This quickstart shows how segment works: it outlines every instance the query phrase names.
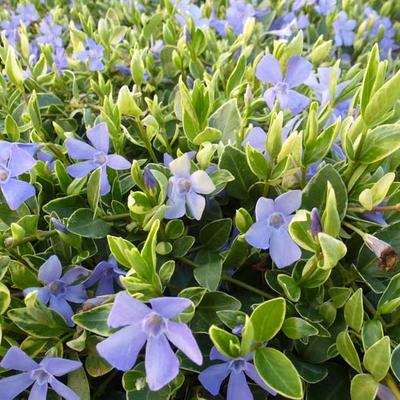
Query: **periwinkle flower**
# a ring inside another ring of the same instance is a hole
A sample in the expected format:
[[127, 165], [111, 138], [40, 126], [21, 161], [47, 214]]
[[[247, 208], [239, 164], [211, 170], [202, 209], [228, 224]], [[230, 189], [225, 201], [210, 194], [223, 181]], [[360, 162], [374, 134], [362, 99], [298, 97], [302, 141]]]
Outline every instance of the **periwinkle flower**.
[[312, 70], [312, 64], [300, 56], [293, 56], [289, 59], [285, 76], [283, 76], [281, 67], [277, 59], [273, 55], [269, 54], [261, 59], [256, 68], [256, 77], [264, 83], [270, 83], [272, 86], [264, 92], [264, 99], [271, 110], [274, 106], [275, 100], [277, 100], [281, 109], [289, 109], [294, 115], [302, 111], [309, 103], [309, 98], [292, 89], [306, 82]]
[[333, 24], [334, 29], [335, 33], [335, 43], [337, 47], [346, 46], [351, 46], [353, 43], [355, 37], [355, 33], [353, 31], [356, 26], [356, 21], [352, 19], [349, 19], [347, 13], [341, 10], [338, 14]]
[[21, 5], [18, 5], [16, 10], [20, 22], [22, 22], [27, 26], [28, 26], [33, 22], [37, 21], [39, 18], [35, 7], [34, 4], [30, 3], [26, 3], [25, 5], [19, 4]]
[[104, 50], [103, 46], [98, 44], [92, 39], [88, 37], [85, 49], [77, 54], [76, 59], [82, 62], [89, 62], [89, 71], [100, 71], [104, 69], [104, 65], [102, 61]]
[[399, 260], [399, 256], [394, 249], [390, 244], [374, 236], [369, 234], [365, 234], [363, 238], [366, 245], [376, 256], [379, 260], [379, 267], [382, 271], [387, 272], [393, 270], [396, 266]]
[[24, 290], [25, 295], [34, 291], [38, 291], [38, 299], [43, 303], [47, 305], [52, 309], [60, 313], [65, 319], [69, 326], [73, 326], [74, 324], [71, 317], [75, 314], [69, 303], [70, 302], [79, 304], [86, 300], [87, 297], [85, 288], [82, 283], [76, 283], [79, 279], [88, 275], [88, 271], [84, 268], [80, 267], [76, 267], [69, 270], [64, 274], [62, 274], [62, 266], [57, 256], [53, 255], [39, 268], [38, 279], [44, 283], [45, 287], [32, 287]]
[[297, 11], [298, 10], [306, 6], [314, 6], [314, 9], [320, 14], [324, 16], [326, 16], [334, 11], [336, 6], [336, 0], [296, 0], [293, 4], [293, 10]]
[[171, 320], [193, 304], [189, 299], [174, 297], [153, 298], [149, 301], [151, 308], [124, 292], [119, 292], [116, 297], [107, 321], [108, 325], [112, 328], [123, 328], [97, 345], [97, 352], [115, 368], [124, 371], [130, 370], [135, 364], [139, 353], [146, 342], [145, 359], [145, 367], [147, 380], [150, 390], [159, 390], [174, 379], [179, 374], [179, 360], [168, 342], [170, 341], [190, 359], [198, 365], [202, 365], [202, 355], [190, 329], [186, 324]]
[[4, 197], [7, 204], [11, 210], [17, 210], [25, 201], [34, 196], [36, 192], [34, 186], [27, 182], [16, 179], [19, 175], [30, 171], [36, 165], [36, 160], [26, 151], [22, 149], [16, 144], [11, 144], [8, 142], [2, 142], [0, 145], [0, 189]]
[[242, 33], [245, 24], [248, 18], [254, 17], [257, 14], [253, 6], [244, 0], [230, 0], [230, 5], [226, 12], [226, 18], [227, 22], [234, 30], [236, 34]]
[[40, 29], [41, 35], [37, 36], [36, 40], [40, 43], [49, 44], [53, 47], [53, 49], [59, 48], [63, 46], [61, 35], [63, 29], [61, 25], [54, 23], [51, 15], [46, 15], [40, 25]]
[[53, 56], [53, 60], [57, 70], [58, 74], [61, 74], [63, 70], [67, 68], [69, 64], [68, 63], [67, 55], [63, 47], [59, 47], [54, 50]]
[[256, 217], [256, 221], [245, 234], [245, 238], [249, 244], [258, 249], [269, 249], [271, 258], [278, 268], [284, 268], [301, 258], [301, 250], [289, 235], [288, 226], [292, 218], [292, 214], [300, 207], [302, 194], [301, 190], [292, 190], [281, 195], [274, 200], [262, 197], [257, 201], [255, 211]]
[[28, 400], [46, 400], [49, 386], [60, 396], [64, 399], [69, 400], [79, 400], [80, 398], [74, 391], [56, 378], [69, 373], [81, 367], [81, 362], [57, 357], [44, 357], [41, 362], [37, 363], [21, 350], [17, 346], [13, 346], [7, 351], [0, 364], [2, 368], [20, 371], [23, 373], [0, 379], [0, 400], [13, 400], [23, 391], [32, 386]]
[[84, 284], [86, 288], [93, 287], [97, 282], [96, 296], [100, 296], [114, 293], [114, 282], [122, 288], [119, 277], [127, 274], [118, 267], [116, 260], [112, 256], [106, 261], [102, 261], [96, 265], [90, 278]]
[[202, 14], [203, 14], [201, 8], [194, 4], [189, 0], [178, 0], [174, 2], [176, 7], [179, 12], [176, 15], [177, 20], [182, 27], [186, 25], [187, 22], [191, 17], [195, 26], [201, 28], [209, 26], [210, 21], [208, 18], [204, 18]]
[[80, 178], [85, 176], [97, 168], [101, 168], [100, 194], [103, 196], [110, 192], [111, 188], [107, 175], [107, 167], [117, 170], [123, 170], [128, 169], [132, 166], [124, 157], [114, 154], [108, 154], [109, 150], [109, 134], [107, 125], [104, 122], [93, 127], [87, 131], [87, 136], [92, 146], [80, 140], [72, 138], [68, 138], [65, 143], [69, 156], [74, 159], [79, 160], [86, 160], [67, 167], [67, 172], [75, 178]]
[[170, 162], [169, 167], [173, 175], [169, 179], [167, 207], [165, 217], [167, 219], [172, 219], [179, 218], [185, 215], [187, 206], [189, 211], [196, 220], [200, 220], [205, 208], [205, 199], [204, 195], [212, 193], [215, 189], [215, 186], [211, 179], [206, 172], [202, 170], [198, 170], [191, 174], [191, 162], [188, 154], [185, 154], [180, 157]]
[[207, 391], [214, 396], [218, 396], [223, 381], [229, 376], [227, 391], [227, 400], [252, 400], [253, 396], [248, 385], [246, 377], [248, 377], [260, 387], [275, 397], [276, 392], [266, 385], [261, 378], [255, 368], [252, 362], [253, 356], [253, 352], [246, 356], [233, 359], [227, 357], [218, 352], [214, 346], [210, 353], [210, 360], [219, 360], [224, 362], [213, 365], [207, 368], [199, 374], [199, 380]]

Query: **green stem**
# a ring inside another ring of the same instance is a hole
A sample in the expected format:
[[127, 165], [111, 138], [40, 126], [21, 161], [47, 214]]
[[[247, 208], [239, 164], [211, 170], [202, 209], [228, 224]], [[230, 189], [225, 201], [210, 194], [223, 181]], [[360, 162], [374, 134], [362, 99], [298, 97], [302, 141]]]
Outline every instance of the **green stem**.
[[[29, 235], [18, 241], [14, 241], [11, 236], [8, 238], [4, 241], [4, 244], [6, 248], [10, 248], [18, 246], [30, 242], [43, 240], [57, 233], [57, 230], [52, 230], [48, 231], [37, 231], [37, 233], [33, 235]], [[6, 240], [11, 239], [10, 241]]]
[[141, 121], [137, 118], [136, 117], [135, 121], [139, 129], [140, 134], [141, 138], [145, 144], [145, 146], [153, 162], [157, 163], [158, 161], [153, 149], [152, 145], [149, 139]]
[[108, 222], [116, 221], [118, 220], [130, 218], [130, 214], [128, 213], [121, 213], [123, 214], [108, 215], [102, 216], [101, 219]]
[[275, 297], [274, 296], [264, 291], [236, 279], [228, 275], [222, 273], [221, 278], [223, 280], [232, 283], [235, 285], [245, 289], [261, 296], [269, 299], [273, 299]]
[[373, 211], [385, 212], [396, 211], [400, 211], [400, 203], [399, 203], [395, 205], [384, 206], [374, 207], [370, 210], [368, 210], [362, 207], [349, 207], [347, 211], [361, 213]]
[[317, 269], [317, 262], [315, 261], [313, 265], [309, 268], [305, 274], [301, 276], [300, 280], [296, 283], [299, 285], [300, 285], [309, 279]]
[[358, 234], [359, 234], [363, 239], [366, 234], [365, 232], [364, 232], [360, 229], [355, 226], [354, 225], [347, 222], [343, 222], [343, 225], [347, 226], [349, 228]]
[[397, 400], [400, 400], [400, 390], [398, 386], [398, 385], [393, 377], [389, 372], [385, 379], [385, 382], [390, 389]]

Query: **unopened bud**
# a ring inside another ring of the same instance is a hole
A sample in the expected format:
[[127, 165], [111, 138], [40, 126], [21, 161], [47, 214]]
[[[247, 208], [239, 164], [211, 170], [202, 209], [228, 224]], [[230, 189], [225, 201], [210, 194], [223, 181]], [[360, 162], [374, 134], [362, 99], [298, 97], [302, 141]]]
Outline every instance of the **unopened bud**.
[[68, 231], [65, 225], [59, 220], [53, 217], [51, 218], [51, 222], [54, 227], [58, 232], [66, 234], [68, 233]]
[[394, 269], [398, 262], [398, 256], [397, 254], [391, 245], [382, 240], [381, 240], [374, 236], [369, 234], [365, 234], [363, 238], [366, 245], [379, 259], [379, 267], [382, 271], [386, 272], [390, 271]]
[[142, 113], [141, 109], [137, 106], [136, 102], [135, 102], [133, 94], [129, 90], [128, 86], [124, 85], [119, 91], [117, 102], [118, 107], [122, 115], [126, 115], [134, 117], [139, 117]]
[[322, 232], [322, 226], [320, 216], [318, 209], [314, 207], [311, 212], [311, 218], [310, 227], [311, 233], [313, 237], [317, 237], [318, 235], [318, 233]]
[[153, 192], [156, 190], [157, 186], [157, 182], [153, 174], [149, 168], [145, 167], [144, 170], [143, 174], [144, 184], [147, 189], [151, 192]]

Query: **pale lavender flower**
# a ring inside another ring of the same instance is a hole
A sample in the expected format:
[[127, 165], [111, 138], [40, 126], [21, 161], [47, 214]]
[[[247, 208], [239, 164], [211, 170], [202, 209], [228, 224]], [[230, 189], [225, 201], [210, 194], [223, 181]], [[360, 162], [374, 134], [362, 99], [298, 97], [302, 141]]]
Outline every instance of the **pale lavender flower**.
[[111, 257], [106, 261], [102, 261], [97, 264], [90, 278], [85, 282], [84, 286], [87, 288], [94, 286], [97, 282], [96, 296], [100, 296], [114, 293], [114, 282], [121, 287], [120, 276], [125, 276], [127, 273], [119, 268], [115, 258]]
[[145, 359], [145, 367], [147, 380], [150, 390], [159, 390], [174, 379], [179, 374], [179, 360], [168, 342], [170, 341], [190, 359], [198, 365], [202, 365], [202, 355], [190, 329], [186, 324], [171, 320], [193, 304], [189, 299], [174, 297], [154, 298], [149, 301], [151, 308], [124, 292], [119, 292], [116, 297], [107, 321], [108, 325], [112, 328], [123, 328], [97, 345], [97, 350], [102, 357], [116, 369], [126, 371], [132, 369], [136, 362], [139, 353], [146, 342]]
[[72, 138], [68, 138], [65, 143], [68, 153], [71, 158], [79, 160], [87, 160], [67, 167], [67, 172], [75, 178], [80, 178], [85, 176], [97, 168], [101, 168], [100, 193], [102, 196], [110, 192], [111, 188], [107, 175], [107, 167], [117, 170], [129, 169], [131, 165], [124, 157], [114, 154], [108, 154], [109, 150], [109, 133], [107, 125], [104, 122], [93, 127], [87, 131], [87, 136], [92, 146], [80, 140]]
[[53, 255], [39, 268], [38, 279], [46, 285], [43, 287], [32, 287], [24, 290], [24, 294], [26, 295], [34, 291], [38, 291], [38, 299], [47, 306], [48, 303], [50, 308], [60, 313], [65, 319], [69, 326], [73, 326], [74, 324], [71, 318], [75, 313], [69, 304], [69, 302], [80, 304], [87, 299], [85, 287], [82, 283], [77, 283], [81, 278], [88, 275], [88, 270], [81, 267], [76, 267], [69, 270], [63, 275], [62, 266], [57, 256]]
[[379, 267], [382, 271], [387, 272], [393, 270], [396, 266], [399, 260], [398, 255], [392, 246], [388, 243], [374, 236], [366, 233], [363, 237], [365, 245], [374, 253], [379, 260]]
[[286, 73], [284, 77], [278, 60], [273, 56], [269, 54], [261, 59], [257, 66], [256, 73], [257, 78], [264, 83], [268, 83], [272, 85], [264, 94], [264, 98], [269, 108], [272, 109], [277, 99], [281, 109], [289, 109], [294, 114], [301, 112], [309, 103], [308, 97], [293, 90], [292, 89], [306, 82], [312, 70], [312, 64], [300, 56], [294, 56], [289, 59]]
[[341, 10], [338, 14], [333, 24], [334, 29], [335, 33], [335, 43], [337, 47], [346, 46], [352, 46], [355, 36], [354, 30], [356, 26], [356, 21], [352, 19], [349, 19], [347, 13]]
[[324, 16], [326, 16], [334, 11], [336, 6], [336, 0], [296, 0], [293, 4], [293, 10], [296, 11], [305, 7], [306, 6], [314, 6], [314, 9], [320, 14]]
[[22, 22], [27, 26], [28, 26], [33, 22], [37, 21], [39, 19], [35, 6], [31, 3], [27, 3], [24, 5], [18, 5], [16, 10], [20, 22]]
[[301, 250], [289, 235], [288, 226], [293, 216], [292, 214], [300, 207], [302, 194], [301, 190], [292, 190], [281, 195], [274, 200], [262, 197], [257, 201], [255, 212], [256, 216], [256, 221], [245, 234], [245, 238], [249, 244], [258, 249], [268, 249], [272, 260], [276, 264], [278, 268], [284, 268], [301, 258]]
[[276, 392], [266, 385], [256, 370], [252, 362], [253, 358], [253, 352], [246, 356], [233, 359], [227, 357], [218, 352], [214, 346], [210, 353], [210, 360], [219, 360], [223, 363], [215, 364], [207, 368], [199, 374], [199, 380], [208, 392], [214, 396], [218, 396], [223, 381], [229, 376], [227, 391], [227, 400], [253, 400], [253, 395], [248, 385], [246, 377], [248, 377], [260, 387], [275, 397]]
[[169, 179], [167, 207], [165, 217], [167, 219], [172, 219], [179, 218], [185, 215], [187, 207], [193, 217], [197, 220], [201, 219], [205, 206], [205, 197], [203, 195], [212, 193], [215, 189], [215, 186], [211, 179], [206, 172], [202, 170], [198, 170], [191, 174], [191, 163], [190, 158], [186, 153], [180, 157], [170, 162], [169, 167], [173, 175]]
[[300, 29], [305, 29], [309, 24], [309, 20], [307, 15], [301, 14], [298, 17], [293, 11], [287, 14], [280, 17], [275, 20], [271, 26], [271, 30], [268, 31], [268, 33], [287, 39], [293, 35], [297, 31]]
[[23, 373], [0, 379], [0, 396], [1, 400], [12, 400], [17, 398], [23, 391], [32, 386], [29, 397], [30, 400], [45, 400], [47, 396], [49, 385], [58, 395], [67, 400], [79, 400], [79, 396], [74, 391], [56, 378], [67, 374], [81, 367], [82, 362], [55, 357], [44, 357], [41, 362], [37, 363], [21, 350], [17, 346], [13, 346], [7, 351], [0, 364], [2, 368], [20, 371]]
[[63, 47], [59, 47], [54, 50], [53, 56], [53, 60], [57, 70], [58, 74], [61, 74], [64, 69], [68, 68], [68, 61], [66, 52]]
[[34, 196], [36, 192], [33, 185], [24, 181], [16, 179], [18, 176], [30, 171], [35, 165], [36, 161], [29, 153], [22, 149], [16, 144], [12, 144], [8, 142], [2, 142], [0, 145], [0, 189], [6, 202], [11, 210], [17, 210], [25, 201]]
[[77, 54], [76, 59], [82, 62], [89, 62], [89, 71], [100, 71], [104, 69], [104, 65], [102, 61], [104, 50], [103, 46], [98, 44], [92, 39], [88, 37], [85, 49]]
[[40, 25], [40, 29], [41, 35], [37, 36], [36, 40], [40, 43], [49, 44], [55, 49], [63, 46], [61, 35], [63, 29], [61, 25], [54, 23], [51, 15], [46, 15]]
[[234, 30], [236, 34], [242, 33], [245, 24], [248, 19], [255, 16], [256, 12], [253, 6], [244, 0], [230, 0], [230, 5], [226, 12], [226, 18], [227, 22]]
[[208, 18], [204, 18], [201, 8], [194, 4], [192, 4], [190, 0], [178, 0], [174, 2], [176, 7], [178, 11], [176, 17], [179, 23], [182, 27], [186, 25], [187, 22], [191, 17], [196, 27], [202, 28], [208, 26], [209, 26], [210, 21]]

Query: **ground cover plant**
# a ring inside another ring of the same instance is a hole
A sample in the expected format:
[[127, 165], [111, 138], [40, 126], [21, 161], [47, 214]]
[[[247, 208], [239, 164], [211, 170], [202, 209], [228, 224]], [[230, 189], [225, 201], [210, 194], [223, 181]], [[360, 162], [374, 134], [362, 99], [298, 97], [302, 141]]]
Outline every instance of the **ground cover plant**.
[[304, 399], [400, 400], [400, 177], [400, 5], [399, 1], [359, 0], [226, 0], [98, 1], [72, 0], [2, 1], [0, 12], [0, 400], [89, 399], [165, 400], [170, 399]]

